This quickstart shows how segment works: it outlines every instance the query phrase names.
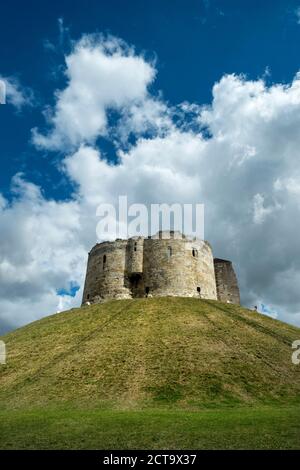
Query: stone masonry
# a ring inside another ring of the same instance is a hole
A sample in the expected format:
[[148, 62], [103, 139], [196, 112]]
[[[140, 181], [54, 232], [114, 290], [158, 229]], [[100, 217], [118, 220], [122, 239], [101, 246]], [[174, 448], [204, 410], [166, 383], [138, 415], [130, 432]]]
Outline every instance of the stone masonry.
[[104, 242], [95, 245], [89, 254], [83, 298], [83, 303], [97, 303], [112, 299], [122, 299], [148, 297], [174, 296], [189, 297], [220, 300], [224, 302], [239, 303], [239, 290], [237, 280], [231, 262], [213, 258], [212, 250], [208, 242], [196, 239], [191, 239], [177, 232], [161, 232], [148, 238], [140, 237], [133, 237], [127, 240], [119, 239], [112, 242]]
[[236, 275], [233, 268], [231, 261], [215, 258], [214, 263], [216, 282], [218, 300], [225, 302], [228, 302], [236, 304], [240, 304], [240, 297], [238, 284]]

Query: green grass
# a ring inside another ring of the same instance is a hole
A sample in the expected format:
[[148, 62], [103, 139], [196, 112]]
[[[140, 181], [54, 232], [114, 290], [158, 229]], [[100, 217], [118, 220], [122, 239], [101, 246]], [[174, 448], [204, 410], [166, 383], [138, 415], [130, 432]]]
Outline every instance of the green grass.
[[50, 316], [4, 336], [7, 347], [7, 364], [0, 367], [0, 448], [255, 448], [300, 448], [300, 369], [291, 362], [292, 342], [300, 337], [299, 329], [243, 308], [214, 301], [180, 298], [162, 298], [113, 301]]
[[69, 410], [54, 409], [10, 412], [6, 411], [0, 413], [1, 449], [194, 449], [300, 449], [299, 421], [300, 417], [299, 407], [269, 408], [254, 408], [205, 410], [200, 412], [188, 412], [169, 410], [120, 411], [104, 410]]

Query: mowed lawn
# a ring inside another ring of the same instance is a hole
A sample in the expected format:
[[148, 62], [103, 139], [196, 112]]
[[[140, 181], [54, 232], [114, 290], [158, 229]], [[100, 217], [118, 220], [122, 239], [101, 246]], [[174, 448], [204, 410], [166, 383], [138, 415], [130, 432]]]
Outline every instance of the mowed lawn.
[[192, 412], [163, 410], [123, 411], [116, 410], [38, 409], [29, 411], [13, 410], [0, 411], [0, 429], [1, 449], [188, 449], [300, 449], [300, 406], [293, 406], [223, 409], [211, 409]]

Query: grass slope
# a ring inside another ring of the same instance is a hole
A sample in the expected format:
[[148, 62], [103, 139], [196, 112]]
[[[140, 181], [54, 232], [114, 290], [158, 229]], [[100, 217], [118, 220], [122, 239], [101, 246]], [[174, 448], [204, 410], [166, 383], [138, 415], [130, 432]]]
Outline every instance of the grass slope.
[[291, 342], [300, 338], [299, 329], [240, 307], [214, 301], [180, 298], [162, 298], [114, 301], [57, 314], [28, 325], [1, 338], [6, 342], [8, 355], [6, 365], [0, 368], [0, 448], [137, 448], [141, 447], [154, 448], [295, 448], [300, 447], [299, 406], [300, 379], [299, 368], [291, 363]]

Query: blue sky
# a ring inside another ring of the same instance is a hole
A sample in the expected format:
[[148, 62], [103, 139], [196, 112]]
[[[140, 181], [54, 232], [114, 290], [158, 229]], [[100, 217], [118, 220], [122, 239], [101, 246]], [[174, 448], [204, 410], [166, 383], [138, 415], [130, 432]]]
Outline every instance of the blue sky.
[[[300, 31], [295, 12], [299, 5], [299, 1], [283, 1], [279, 0], [253, 1], [181, 0], [125, 1], [117, 0], [106, 1], [90, 0], [84, 7], [81, 1], [55, 1], [47, 6], [42, 2], [29, 0], [28, 2], [4, 2], [1, 8], [1, 14], [4, 19], [0, 32], [1, 74], [5, 76], [18, 76], [24, 85], [29, 86], [35, 91], [39, 104], [19, 114], [0, 107], [1, 138], [0, 143], [1, 164], [0, 185], [5, 194], [9, 189], [11, 178], [17, 171], [22, 171], [38, 184], [42, 184], [48, 196], [59, 198], [68, 197], [69, 183], [57, 172], [50, 157], [34, 150], [29, 139], [31, 128], [42, 125], [41, 106], [53, 102], [53, 91], [63, 86], [64, 78], [57, 70], [62, 65], [64, 53], [68, 50], [68, 32], [60, 37], [58, 18], [62, 18], [71, 38], [76, 41], [83, 33], [108, 32], [123, 39], [151, 59], [157, 58], [158, 75], [153, 87], [157, 92], [161, 90], [166, 100], [174, 105], [185, 100], [201, 104], [210, 102], [212, 86], [226, 73], [241, 73], [252, 79], [263, 76], [267, 67], [271, 73], [267, 80], [278, 82], [289, 82], [299, 69], [299, 51], [296, 45], [300, 39]], [[113, 159], [114, 147], [104, 141], [105, 149]], [[45, 47], [48, 41], [55, 45], [54, 51]]]
[[80, 305], [87, 252], [97, 240], [95, 210], [99, 201], [113, 200], [121, 191], [137, 202], [204, 202], [206, 206], [206, 236], [212, 244], [216, 256], [232, 259], [239, 275], [243, 303], [248, 306], [259, 305], [262, 312], [300, 325], [300, 260], [297, 255], [300, 196], [299, 156], [300, 89], [298, 72], [300, 68], [300, 1], [168, 0], [137, 1], [105, 0], [41, 2], [30, 0], [26, 2], [5, 2], [1, 7], [0, 54], [0, 78], [8, 84], [7, 105], [0, 105], [0, 299], [0, 333], [53, 312]]

